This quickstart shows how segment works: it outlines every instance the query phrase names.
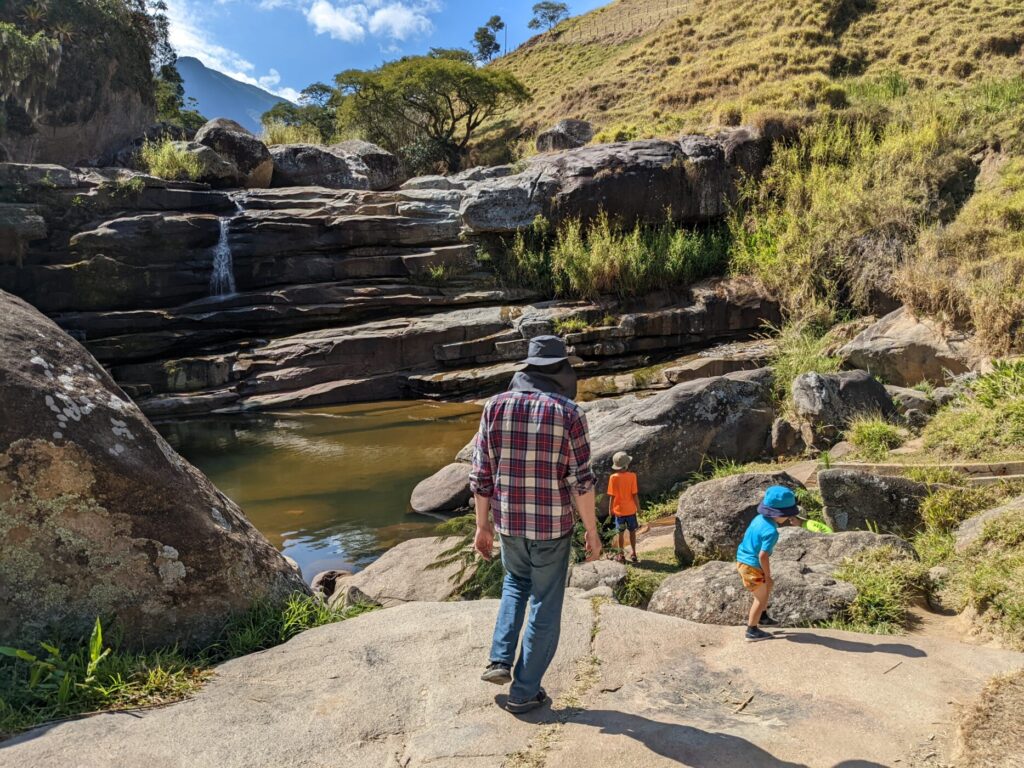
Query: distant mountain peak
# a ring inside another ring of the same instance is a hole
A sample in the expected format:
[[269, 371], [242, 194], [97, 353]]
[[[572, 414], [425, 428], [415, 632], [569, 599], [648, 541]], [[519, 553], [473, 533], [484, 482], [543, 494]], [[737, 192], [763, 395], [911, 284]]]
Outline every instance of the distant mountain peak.
[[288, 101], [255, 85], [237, 80], [219, 71], [206, 66], [198, 58], [184, 56], [177, 58], [177, 67], [183, 79], [186, 98], [195, 98], [198, 103], [198, 111], [209, 119], [224, 117], [232, 119], [257, 134], [263, 130], [259, 118], [276, 104]]

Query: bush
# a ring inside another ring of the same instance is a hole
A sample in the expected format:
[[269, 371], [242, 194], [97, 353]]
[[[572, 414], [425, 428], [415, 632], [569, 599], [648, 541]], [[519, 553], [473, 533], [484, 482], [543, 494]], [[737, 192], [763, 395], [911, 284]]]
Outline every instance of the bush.
[[900, 631], [906, 620], [907, 609], [914, 595], [922, 590], [926, 570], [919, 562], [890, 547], [883, 547], [863, 552], [845, 561], [836, 573], [836, 577], [854, 585], [858, 592], [845, 617], [851, 629], [882, 634], [892, 634]]
[[186, 149], [181, 143], [169, 139], [165, 139], [157, 142], [145, 142], [140, 151], [140, 158], [143, 164], [150, 174], [168, 180], [195, 180], [202, 174], [203, 168], [197, 156]]
[[501, 269], [505, 280], [514, 285], [535, 289], [549, 295], [593, 300], [605, 295], [628, 298], [667, 288], [684, 288], [705, 277], [724, 272], [727, 264], [728, 238], [724, 230], [685, 230], [669, 224], [656, 227], [638, 226], [630, 230], [619, 227], [606, 216], [602, 215], [586, 226], [578, 220], [567, 221], [552, 234], [546, 221], [538, 219], [530, 230], [516, 234]]
[[780, 328], [768, 325], [775, 345], [770, 362], [774, 372], [774, 385], [776, 397], [780, 402], [789, 403], [793, 380], [804, 373], [815, 372], [824, 374], [838, 371], [843, 363], [840, 357], [828, 354], [831, 342], [825, 331], [823, 323], [803, 321], [789, 324]]
[[871, 461], [883, 461], [889, 456], [889, 451], [901, 445], [904, 441], [906, 436], [903, 430], [885, 420], [880, 416], [871, 416], [861, 415], [854, 418], [845, 432], [845, 437], [857, 450], [860, 456]]
[[966, 393], [959, 400], [941, 409], [923, 431], [924, 449], [943, 456], [962, 458], [996, 458], [1000, 456], [1016, 456], [1024, 451], [1024, 362], [996, 361], [993, 371], [979, 376], [969, 383]]
[[616, 598], [621, 604], [642, 609], [646, 609], [654, 593], [669, 574], [649, 571], [628, 567], [626, 579], [616, 592]]
[[290, 125], [280, 121], [272, 121], [265, 124], [260, 139], [268, 146], [288, 144], [307, 144], [322, 145], [324, 141], [320, 132], [316, 126], [310, 124], [298, 125]]
[[920, 511], [926, 530], [938, 533], [950, 533], [962, 522], [985, 510], [995, 507], [1006, 495], [1005, 491], [998, 486], [964, 486], [966, 487], [943, 488], [933, 491], [921, 503]]
[[350, 618], [371, 609], [357, 605], [340, 611], [331, 608], [320, 598], [295, 593], [283, 605], [263, 601], [227, 623], [218, 642], [196, 653], [186, 654], [175, 648], [140, 653], [121, 651], [116, 642], [108, 645], [98, 618], [89, 637], [57, 639], [41, 644], [42, 655], [26, 649], [0, 648], [0, 697], [0, 738], [50, 720], [96, 710], [112, 710], [161, 704], [180, 699], [195, 691], [212, 673], [212, 664], [282, 643], [306, 629]]

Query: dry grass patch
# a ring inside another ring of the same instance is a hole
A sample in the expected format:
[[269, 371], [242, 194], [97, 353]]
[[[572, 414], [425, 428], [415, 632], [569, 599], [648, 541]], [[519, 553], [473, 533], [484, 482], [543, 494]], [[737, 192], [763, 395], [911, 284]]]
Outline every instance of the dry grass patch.
[[991, 679], [979, 697], [961, 714], [958, 730], [958, 743], [954, 764], [958, 768], [1017, 768], [1024, 753], [1024, 730], [1020, 725], [1020, 715], [1024, 708], [1024, 670]]

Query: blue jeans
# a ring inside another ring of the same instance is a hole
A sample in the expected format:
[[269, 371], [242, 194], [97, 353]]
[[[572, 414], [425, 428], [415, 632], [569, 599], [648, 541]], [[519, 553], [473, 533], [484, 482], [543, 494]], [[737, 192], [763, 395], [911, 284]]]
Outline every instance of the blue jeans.
[[542, 678], [557, 650], [560, 633], [561, 618], [572, 535], [552, 540], [537, 540], [501, 535], [501, 559], [506, 572], [489, 660], [512, 667], [529, 599], [530, 611], [523, 639], [521, 652], [513, 670], [514, 681], [510, 687], [509, 700], [519, 702], [530, 700], [539, 693]]

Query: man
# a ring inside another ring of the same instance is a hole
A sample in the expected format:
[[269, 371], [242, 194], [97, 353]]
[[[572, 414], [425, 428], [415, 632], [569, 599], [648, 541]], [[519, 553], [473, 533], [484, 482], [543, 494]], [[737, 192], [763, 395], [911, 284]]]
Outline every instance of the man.
[[[513, 681], [505, 708], [520, 714], [543, 705], [547, 696], [540, 683], [555, 653], [560, 635], [560, 621], [576, 511], [583, 523], [588, 560], [597, 559], [602, 551], [595, 516], [595, 477], [591, 467], [589, 437], [585, 415], [573, 401], [576, 394], [576, 376], [569, 363], [564, 342], [553, 335], [532, 338], [525, 369], [515, 375], [508, 391], [492, 398], [485, 407], [476, 441], [470, 478], [476, 509], [475, 548], [484, 559], [491, 559], [495, 529], [500, 535], [502, 563], [506, 571], [490, 655], [490, 662], [481, 679], [501, 685]], [[518, 662], [514, 659], [529, 599], [530, 609]]]

